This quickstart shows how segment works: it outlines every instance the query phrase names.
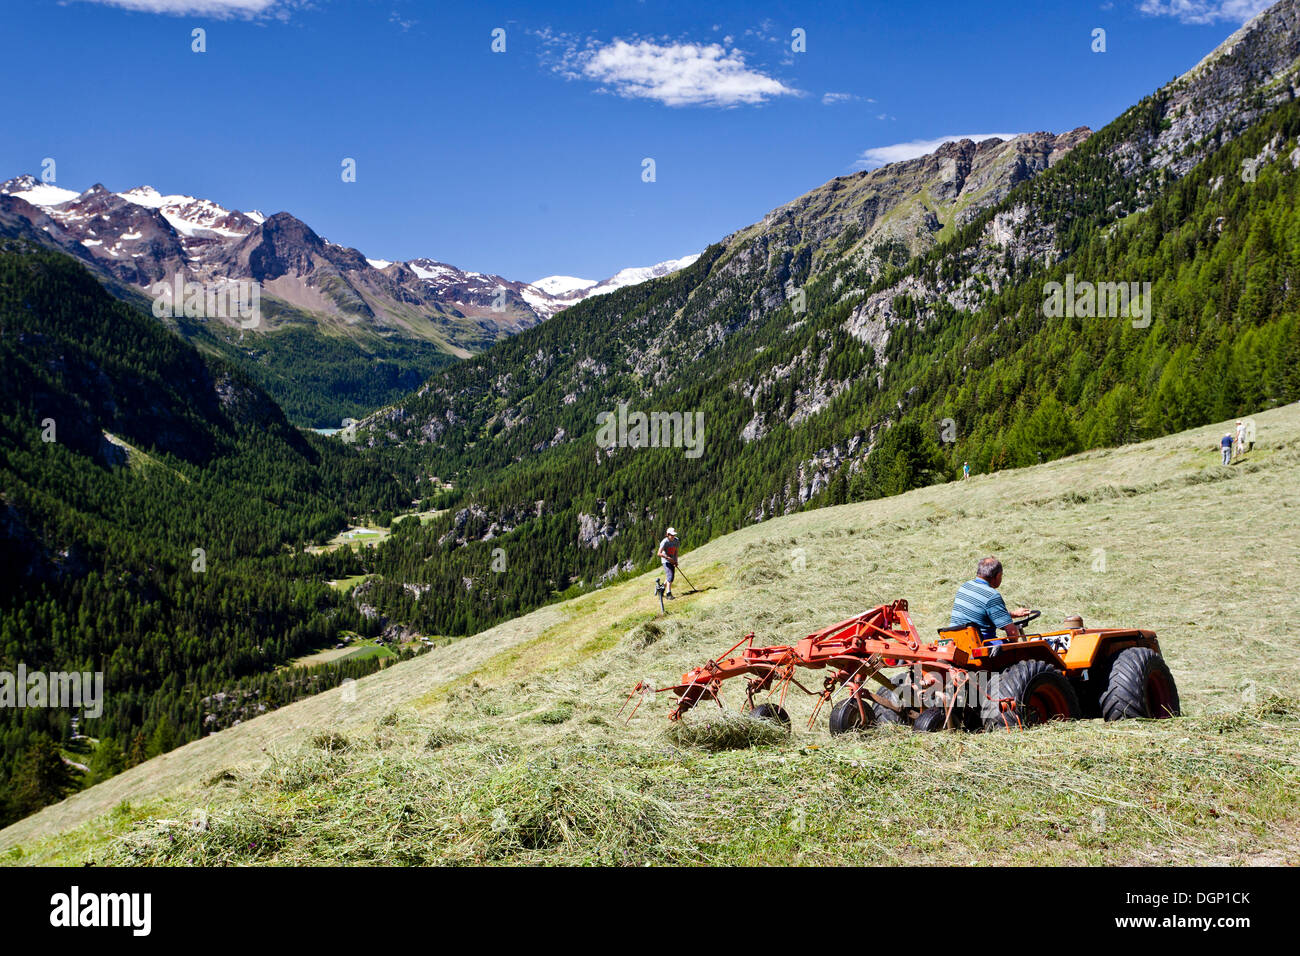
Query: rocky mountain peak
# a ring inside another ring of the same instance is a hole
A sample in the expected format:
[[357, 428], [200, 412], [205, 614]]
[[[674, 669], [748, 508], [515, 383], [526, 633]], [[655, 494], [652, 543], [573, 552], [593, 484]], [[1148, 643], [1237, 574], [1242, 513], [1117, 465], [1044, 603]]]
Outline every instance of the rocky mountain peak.
[[249, 277], [261, 281], [270, 281], [289, 274], [303, 275], [313, 271], [324, 252], [325, 243], [312, 229], [299, 219], [285, 212], [279, 212], [269, 217], [246, 236], [236, 247], [231, 258], [234, 264], [245, 267]]
[[28, 191], [40, 185], [40, 181], [30, 174], [22, 174], [7, 181], [0, 185], [0, 194], [10, 194]]

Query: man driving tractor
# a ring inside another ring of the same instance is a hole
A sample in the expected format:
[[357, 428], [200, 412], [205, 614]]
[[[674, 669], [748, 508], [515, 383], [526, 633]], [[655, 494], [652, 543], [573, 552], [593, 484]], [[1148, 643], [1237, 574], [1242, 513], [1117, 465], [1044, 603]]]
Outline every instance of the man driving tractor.
[[979, 562], [975, 578], [963, 584], [957, 592], [950, 619], [950, 626], [975, 625], [985, 641], [996, 639], [998, 629], [1004, 629], [1009, 639], [1019, 638], [1022, 634], [1019, 626], [1014, 623], [1013, 617], [1024, 617], [1032, 612], [1025, 608], [1018, 608], [1013, 612], [1009, 612], [1002, 597], [997, 590], [1002, 582], [1003, 568], [999, 559], [990, 555]]

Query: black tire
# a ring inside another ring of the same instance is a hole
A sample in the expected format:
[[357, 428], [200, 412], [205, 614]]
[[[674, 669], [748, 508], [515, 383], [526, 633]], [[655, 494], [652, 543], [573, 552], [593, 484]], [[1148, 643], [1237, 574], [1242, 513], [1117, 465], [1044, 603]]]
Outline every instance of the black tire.
[[[912, 699], [916, 696], [911, 686], [912, 674], [911, 669], [908, 668], [891, 678], [893, 699], [897, 703], [901, 703], [904, 698]], [[916, 700], [912, 700], [911, 706], [915, 706], [922, 710]]]
[[[907, 721], [903, 714], [888, 707], [873, 699], [871, 704], [876, 724], [886, 724], [905, 725]], [[882, 687], [875, 692], [880, 696], [887, 699], [896, 706], [901, 706], [901, 699], [896, 692], [887, 690]]]
[[[1028, 727], [1057, 719], [1076, 720], [1080, 718], [1081, 708], [1072, 685], [1063, 673], [1045, 662], [1036, 660], [1023, 660], [994, 675], [990, 692], [990, 700], [985, 702], [982, 712], [984, 730], [1001, 730]], [[1010, 700], [1014, 706], [1004, 712], [1000, 705], [1003, 700]]]
[[[946, 708], [936, 706], [927, 708], [921, 712], [913, 723], [912, 728], [914, 732], [936, 732], [944, 730], [947, 713]], [[960, 726], [961, 714], [954, 709], [953, 717], [954, 729]]]
[[1112, 659], [1104, 688], [1100, 695], [1100, 712], [1107, 722], [1129, 718], [1160, 718], [1180, 716], [1180, 703], [1174, 679], [1163, 657], [1149, 647], [1130, 647], [1121, 651]]
[[749, 712], [749, 716], [757, 720], [764, 720], [778, 724], [788, 729], [791, 723], [789, 715], [780, 705], [771, 703], [764, 703], [755, 707]]
[[877, 709], [874, 701], [865, 698], [860, 707], [858, 698], [850, 696], [844, 699], [831, 710], [829, 725], [831, 735], [840, 735], [854, 731], [865, 730], [877, 724]]

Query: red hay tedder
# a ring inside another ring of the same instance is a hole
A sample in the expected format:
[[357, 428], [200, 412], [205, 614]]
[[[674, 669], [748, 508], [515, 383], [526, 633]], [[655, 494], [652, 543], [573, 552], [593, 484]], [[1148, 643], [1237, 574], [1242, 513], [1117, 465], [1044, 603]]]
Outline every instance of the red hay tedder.
[[[905, 599], [877, 607], [808, 636], [793, 645], [755, 646], [752, 632], [716, 659], [683, 674], [679, 683], [659, 689], [640, 681], [619, 712], [636, 698], [629, 720], [647, 695], [672, 691], [677, 700], [669, 718], [675, 720], [704, 700], [722, 707], [721, 686], [729, 678], [744, 677], [747, 709], [753, 717], [789, 724], [784, 697], [791, 686], [817, 699], [808, 724], [810, 728], [841, 686], [848, 693], [830, 712], [830, 733], [839, 734], [883, 723], [906, 724], [917, 730], [1017, 728], [1053, 720], [1089, 718], [1168, 717], [1180, 714], [1176, 684], [1160, 652], [1156, 634], [1148, 630], [1072, 628], [1049, 633], [985, 639], [974, 626], [940, 627], [936, 640], [923, 640], [911, 619]], [[799, 680], [801, 670], [827, 670], [820, 690], [811, 689]], [[1036, 611], [1015, 622], [1022, 627], [1041, 615]], [[887, 677], [886, 669], [903, 670]]]

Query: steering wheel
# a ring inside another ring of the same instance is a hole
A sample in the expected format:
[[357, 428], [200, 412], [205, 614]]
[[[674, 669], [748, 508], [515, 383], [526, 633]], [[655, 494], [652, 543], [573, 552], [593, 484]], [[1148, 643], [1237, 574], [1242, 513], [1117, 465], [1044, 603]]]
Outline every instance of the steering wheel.
[[1042, 612], [1039, 610], [1032, 610], [1024, 617], [1017, 619], [1013, 617], [1013, 624], [1022, 629], [1029, 623], [1040, 617]]

